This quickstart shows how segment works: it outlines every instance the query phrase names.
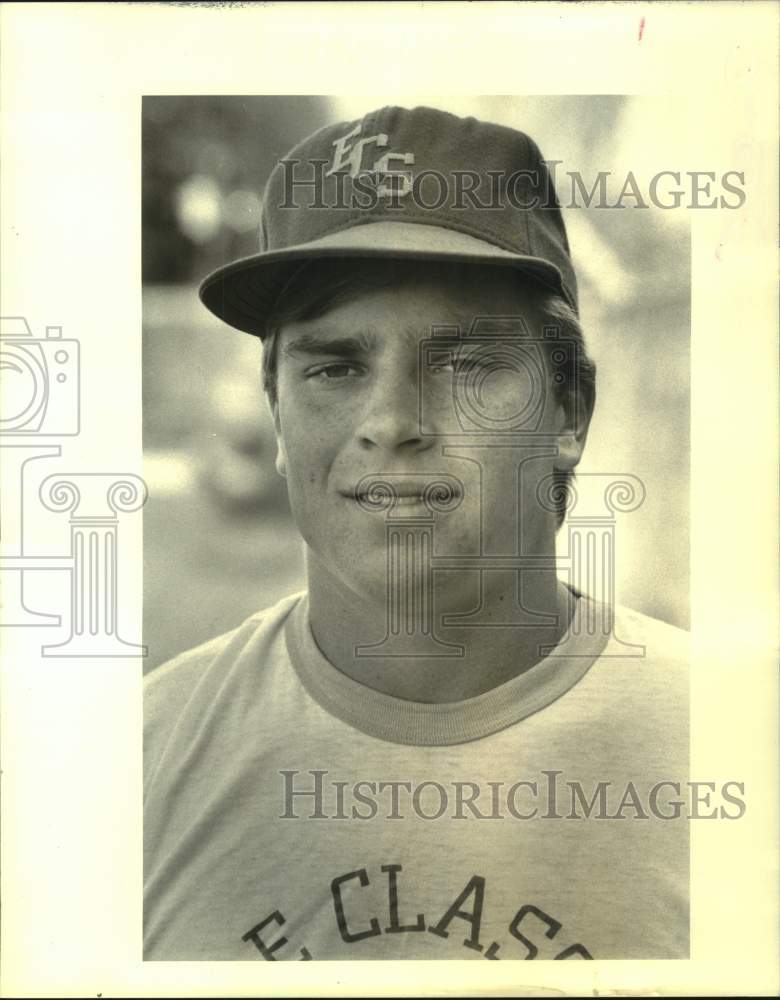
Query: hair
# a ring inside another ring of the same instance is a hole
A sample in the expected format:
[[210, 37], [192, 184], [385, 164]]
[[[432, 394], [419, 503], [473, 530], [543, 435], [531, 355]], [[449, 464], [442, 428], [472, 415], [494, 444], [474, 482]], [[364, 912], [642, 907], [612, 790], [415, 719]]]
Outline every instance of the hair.
[[[284, 325], [299, 320], [317, 319], [335, 306], [350, 301], [365, 292], [392, 285], [406, 277], [420, 274], [420, 262], [415, 260], [340, 260], [306, 261], [295, 269], [283, 286], [272, 309], [266, 318], [263, 336], [262, 369], [263, 388], [273, 408], [277, 404], [278, 334]], [[589, 414], [595, 402], [596, 365], [587, 352], [583, 330], [576, 312], [559, 292], [526, 275], [518, 273], [518, 287], [531, 290], [541, 327], [555, 327], [560, 339], [575, 343], [575, 352], [566, 355], [566, 364], [556, 366], [564, 377], [553, 384], [553, 390], [560, 399], [574, 400]], [[555, 471], [548, 494], [554, 503], [558, 527], [562, 526], [570, 499], [570, 485], [575, 473]], [[474, 268], [475, 264], [456, 262], [447, 264], [427, 262], [429, 267], [453, 274], [463, 267]], [[541, 343], [547, 355], [555, 348], [555, 341], [542, 339]]]

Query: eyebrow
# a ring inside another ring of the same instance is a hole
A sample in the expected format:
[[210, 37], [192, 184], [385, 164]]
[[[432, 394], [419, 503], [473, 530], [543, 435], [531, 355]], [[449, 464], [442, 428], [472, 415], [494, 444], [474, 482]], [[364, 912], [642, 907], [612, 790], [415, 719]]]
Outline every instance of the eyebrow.
[[367, 334], [361, 334], [357, 336], [330, 338], [309, 333], [298, 336], [282, 349], [283, 356], [304, 356], [329, 355], [343, 357], [353, 357], [357, 354], [366, 353], [370, 350], [374, 342], [374, 338]]

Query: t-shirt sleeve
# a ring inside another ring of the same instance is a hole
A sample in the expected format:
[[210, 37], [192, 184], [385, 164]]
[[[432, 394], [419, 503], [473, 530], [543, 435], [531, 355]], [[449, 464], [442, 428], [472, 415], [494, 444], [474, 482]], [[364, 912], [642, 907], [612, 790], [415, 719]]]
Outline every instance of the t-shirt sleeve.
[[218, 637], [182, 654], [156, 669], [144, 679], [144, 730], [143, 751], [144, 789], [145, 793], [155, 773], [169, 738], [199, 681], [210, 665], [223, 649], [236, 631]]

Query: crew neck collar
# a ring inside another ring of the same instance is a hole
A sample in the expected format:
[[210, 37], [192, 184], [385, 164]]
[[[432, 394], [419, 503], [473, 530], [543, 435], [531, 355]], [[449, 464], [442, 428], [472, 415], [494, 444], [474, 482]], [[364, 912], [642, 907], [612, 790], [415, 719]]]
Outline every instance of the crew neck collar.
[[346, 675], [327, 660], [315, 642], [310, 626], [308, 594], [303, 593], [286, 622], [286, 642], [292, 664], [307, 693], [328, 713], [363, 733], [388, 742], [420, 746], [443, 746], [469, 742], [494, 734], [547, 707], [571, 689], [586, 673], [605, 646], [608, 636], [597, 630], [593, 635], [586, 625], [604, 620], [600, 605], [585, 596], [579, 595], [568, 630], [550, 654], [525, 672], [477, 696], [456, 702], [432, 703], [406, 700], [380, 692]]

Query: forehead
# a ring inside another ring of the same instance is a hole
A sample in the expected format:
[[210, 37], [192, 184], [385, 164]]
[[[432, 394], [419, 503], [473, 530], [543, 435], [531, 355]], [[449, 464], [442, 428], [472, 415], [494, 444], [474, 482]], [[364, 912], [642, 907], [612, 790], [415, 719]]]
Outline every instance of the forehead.
[[477, 321], [489, 318], [522, 318], [527, 326], [536, 310], [538, 291], [510, 268], [426, 262], [375, 262], [354, 271], [329, 267], [313, 274], [294, 292], [293, 309], [276, 327], [284, 340], [302, 330], [325, 337], [347, 332], [373, 334], [402, 330], [407, 336], [429, 334], [432, 326], [458, 326], [463, 334]]

